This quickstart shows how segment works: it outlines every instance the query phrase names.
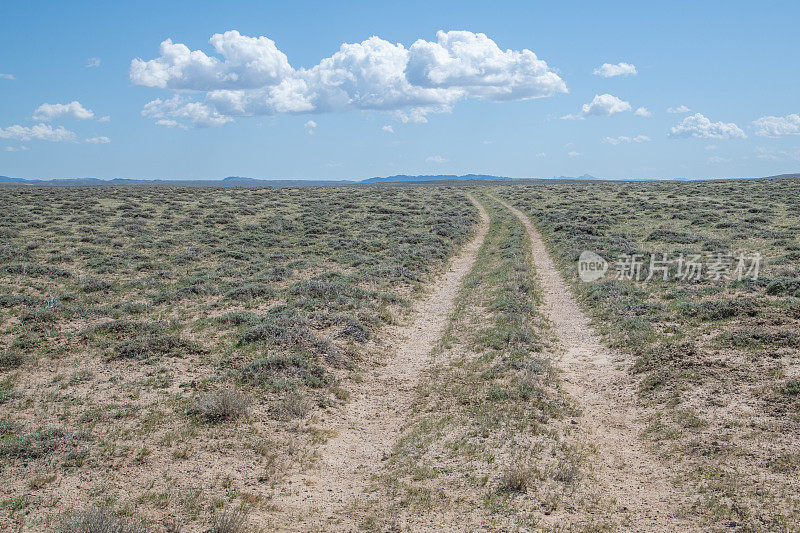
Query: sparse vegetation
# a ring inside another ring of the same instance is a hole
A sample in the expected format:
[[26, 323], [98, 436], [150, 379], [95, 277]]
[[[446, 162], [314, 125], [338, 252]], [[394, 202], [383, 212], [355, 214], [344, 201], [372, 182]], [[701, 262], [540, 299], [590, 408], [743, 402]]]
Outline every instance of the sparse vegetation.
[[[209, 531], [238, 533], [272, 521], [285, 479], [318, 463], [320, 444], [335, 436], [326, 424], [350, 398], [353, 384], [368, 381], [392, 343], [385, 332], [401, 322], [446, 262], [473, 233], [478, 216], [463, 187], [439, 186], [308, 188], [183, 188], [179, 187], [55, 188], [25, 187], [0, 189], [0, 396], [4, 416], [0, 418], [0, 529], [54, 529], [65, 532]], [[579, 407], [557, 368], [561, 347], [552, 339], [524, 228], [493, 196], [522, 209], [539, 226], [559, 266], [607, 344], [619, 352], [645, 416], [643, 438], [668, 465], [693, 504], [682, 511], [708, 528], [747, 531], [795, 530], [800, 516], [797, 433], [800, 428], [800, 269], [800, 187], [795, 179], [680, 183], [588, 183], [530, 182], [468, 187], [492, 215], [488, 235], [456, 299], [456, 308], [419, 386], [401, 438], [383, 457], [356, 523], [367, 529], [411, 528], [440, 513], [498, 529], [609, 530], [626, 525], [593, 477], [591, 449], [578, 421]], [[758, 250], [766, 256], [757, 280], [610, 280], [581, 283], [574, 267], [582, 250], [596, 251], [612, 262], [621, 254], [696, 254]]]
[[[398, 515], [411, 524], [424, 524], [429, 517], [445, 512], [458, 516], [474, 530], [490, 523], [496, 527], [526, 530], [545, 527], [554, 508], [574, 505], [592, 490], [576, 486], [583, 465], [580, 444], [570, 438], [570, 417], [575, 416], [577, 408], [562, 390], [553, 360], [559, 349], [548, 334], [548, 323], [541, 311], [541, 292], [531, 261], [530, 242], [523, 226], [509, 211], [488, 198], [482, 198], [492, 221], [473, 268], [464, 280], [448, 330], [435, 353], [434, 366], [418, 388], [418, 399], [407, 429], [388, 460], [382, 482], [390, 503], [378, 524], [388, 525]], [[578, 510], [570, 522], [586, 522], [600, 528], [610, 521], [603, 506], [593, 502]], [[379, 502], [369, 501], [370, 510], [380, 507]]]
[[[320, 434], [298, 423], [346, 400], [348, 384], [382, 348], [376, 337], [382, 326], [400, 320], [423, 287], [472, 232], [477, 213], [462, 190], [451, 188], [190, 188], [172, 187], [70, 188], [2, 188], [0, 260], [0, 403], [9, 415], [0, 425], [0, 457], [4, 483], [0, 500], [25, 497], [25, 528], [43, 528], [69, 507], [92, 509], [74, 516], [73, 524], [102, 524], [84, 531], [117, 531], [116, 516], [141, 516], [149, 530], [166, 528], [163, 518], [171, 517], [191, 531], [217, 527], [230, 532], [239, 514], [207, 512], [222, 507], [238, 509], [243, 502], [264, 519], [280, 472], [311, 463]], [[24, 518], [18, 506], [0, 508], [0, 529], [15, 530]], [[204, 465], [219, 464], [219, 474], [205, 474]], [[257, 453], [269, 441], [268, 453]], [[69, 500], [60, 495], [69, 486]]]
[[59, 533], [146, 533], [148, 529], [140, 522], [113, 515], [109, 509], [98, 507], [93, 507], [86, 510], [67, 514], [61, 521], [58, 527]]
[[[650, 415], [649, 438], [681, 473], [686, 491], [699, 497], [696, 511], [712, 525], [724, 521], [729, 527], [745, 531], [794, 530], [800, 518], [800, 478], [790, 469], [770, 470], [776, 456], [788, 457], [797, 453], [796, 433], [800, 430], [799, 402], [793, 393], [800, 360], [800, 320], [797, 287], [800, 274], [795, 253], [800, 237], [800, 182], [793, 179], [704, 182], [608, 183], [559, 183], [497, 188], [494, 192], [530, 215], [542, 231], [562, 269], [609, 345], [621, 351], [630, 362], [630, 370], [639, 383], [639, 394]], [[761, 252], [764, 258], [757, 280], [711, 279], [662, 281], [659, 275], [646, 284], [627, 279], [607, 279], [589, 284], [577, 280], [577, 258], [583, 250], [597, 251], [612, 264], [622, 254], [642, 254], [642, 279], [648, 277], [650, 252], [669, 256], [748, 252]]]
[[196, 399], [188, 410], [188, 413], [208, 422], [214, 422], [234, 420], [246, 415], [248, 411], [249, 403], [247, 396], [232, 388], [224, 388], [219, 391], [202, 395], [202, 396]]
[[225, 508], [215, 518], [209, 533], [244, 533], [248, 514], [247, 509], [238, 508], [239, 509]]

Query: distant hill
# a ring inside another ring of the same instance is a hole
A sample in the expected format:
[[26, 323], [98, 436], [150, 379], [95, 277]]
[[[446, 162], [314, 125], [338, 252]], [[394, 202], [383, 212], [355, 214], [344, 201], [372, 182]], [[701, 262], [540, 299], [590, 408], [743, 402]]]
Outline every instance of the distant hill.
[[489, 175], [477, 174], [455, 175], [401, 175], [403, 174], [385, 177], [374, 177], [363, 180], [359, 183], [375, 183], [398, 182], [423, 181], [458, 180], [466, 180], [489, 179], [495, 180], [500, 179], [509, 179], [511, 178]]
[[553, 177], [553, 179], [558, 180], [602, 180], [605, 178], [598, 178], [589, 174], [586, 174], [576, 177], [563, 176]]
[[24, 185], [53, 186], [103, 186], [148, 185], [195, 186], [218, 187], [261, 187], [266, 186], [287, 187], [337, 185], [354, 185], [360, 183], [368, 184], [373, 183], [410, 182], [457, 180], [487, 180], [510, 179], [503, 177], [488, 175], [469, 174], [461, 176], [453, 175], [399, 175], [384, 177], [375, 177], [360, 181], [352, 180], [269, 180], [237, 176], [229, 176], [221, 180], [144, 180], [117, 178], [106, 180], [94, 178], [81, 178], [40, 180], [17, 178], [0, 177], [0, 183]]
[[353, 184], [357, 182], [344, 180], [339, 181], [327, 180], [264, 180], [251, 178], [231, 176], [220, 180], [164, 180], [160, 179], [144, 180], [117, 178], [106, 180], [95, 178], [79, 178], [42, 180], [15, 178], [0, 176], [0, 184], [36, 186], [120, 186], [143, 185], [178, 186], [229, 187], [262, 187], [266, 186], [283, 187], [293, 187]]
[[[394, 183], [473, 180], [510, 180], [581, 181], [606, 181], [606, 179], [587, 174], [575, 177], [565, 176], [557, 176], [550, 179], [540, 178], [512, 178], [500, 176], [480, 174], [450, 175], [410, 175], [401, 174], [392, 176], [367, 178], [361, 181], [351, 180], [273, 180], [234, 176], [229, 176], [220, 180], [193, 180], [135, 179], [117, 178], [106, 180], [95, 178], [79, 178], [42, 180], [0, 176], [0, 185], [33, 186], [120, 186], [143, 185], [174, 186], [231, 187], [297, 187]], [[769, 176], [762, 179], [793, 178], [800, 178], [799, 173]], [[655, 181], [643, 177], [617, 181]], [[671, 178], [669, 181], [695, 181], [695, 178]], [[748, 179], [746, 178], [714, 178], [718, 179]]]

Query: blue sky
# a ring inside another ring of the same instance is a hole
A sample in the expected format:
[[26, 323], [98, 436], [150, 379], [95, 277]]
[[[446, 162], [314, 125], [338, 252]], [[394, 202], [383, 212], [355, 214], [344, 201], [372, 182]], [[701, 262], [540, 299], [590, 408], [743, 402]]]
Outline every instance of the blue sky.
[[[516, 177], [592, 174], [609, 178], [760, 176], [800, 170], [800, 40], [795, 38], [800, 2], [504, 2], [236, 2], [158, 2], [5, 2], [0, 8], [4, 39], [0, 55], [0, 174], [28, 178], [114, 177], [182, 179], [216, 179], [230, 175], [282, 179], [358, 179], [402, 173], [486, 173]], [[373, 47], [355, 46], [339, 57], [337, 76], [348, 76], [354, 56], [373, 66], [391, 55], [394, 70], [371, 71], [345, 90], [319, 62], [336, 54], [344, 42], [357, 45], [374, 36]], [[193, 55], [166, 58], [158, 48], [165, 39], [184, 44]], [[255, 47], [266, 64], [236, 63], [237, 54]], [[608, 77], [592, 73], [606, 63], [627, 74]], [[227, 58], [209, 42], [214, 34], [231, 51]], [[191, 62], [176, 71], [176, 60]], [[135, 73], [131, 61], [143, 60]], [[275, 87], [291, 87], [275, 96]]]

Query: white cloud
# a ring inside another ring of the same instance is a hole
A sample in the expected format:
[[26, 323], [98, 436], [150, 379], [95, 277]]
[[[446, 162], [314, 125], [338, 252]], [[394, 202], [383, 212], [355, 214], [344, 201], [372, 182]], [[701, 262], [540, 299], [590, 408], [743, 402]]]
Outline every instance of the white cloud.
[[412, 108], [406, 111], [400, 110], [394, 111], [393, 114], [395, 118], [403, 123], [413, 123], [420, 124], [428, 122], [427, 115], [434, 113], [448, 113], [452, 111], [452, 106], [421, 106]]
[[684, 105], [679, 105], [681, 106], [667, 108], [667, 112], [669, 113], [676, 114], [683, 114], [688, 113], [692, 110], [691, 109]]
[[101, 64], [101, 59], [97, 57], [93, 57], [88, 59], [86, 64], [86, 68], [96, 68], [100, 66]]
[[430, 156], [425, 159], [426, 162], [431, 163], [435, 163], [440, 164], [448, 162], [448, 159], [447, 159], [440, 155], [433, 155], [435, 156]]
[[674, 137], [684, 137], [723, 139], [740, 138], [746, 138], [745, 132], [734, 123], [712, 122], [700, 113], [686, 117], [680, 124], [671, 128], [669, 136]]
[[111, 142], [111, 141], [108, 137], [104, 136], [96, 136], [98, 137], [94, 137], [85, 139], [85, 142], [95, 144], [106, 144]]
[[600, 67], [594, 69], [593, 74], [607, 78], [619, 76], [637, 75], [637, 69], [633, 64], [622, 62], [616, 64], [603, 63]]
[[385, 125], [383, 126], [382, 126], [381, 130], [387, 133], [393, 134], [395, 133], [392, 125]]
[[708, 164], [709, 163], [714, 164], [718, 164], [730, 162], [730, 159], [724, 157], [718, 156], [712, 156], [707, 159]]
[[625, 136], [611, 137], [604, 137], [603, 142], [614, 145], [617, 145], [623, 143], [641, 143], [651, 141], [650, 137], [643, 135], [638, 135], [634, 137]]
[[547, 154], [544, 152], [539, 152], [541, 153], [537, 153], [536, 156], [538, 158], [542, 158], [546, 157]]
[[5, 151], [10, 152], [27, 151], [30, 149], [26, 146], [22, 145], [20, 146], [15, 146], [17, 147], [11, 146], [7, 146], [5, 147]]
[[[419, 39], [410, 48], [406, 67], [407, 79], [413, 86], [445, 89], [455, 94], [495, 101], [520, 100], [550, 96], [560, 92], [566, 92], [566, 86], [562, 79], [530, 50], [515, 51], [511, 50], [502, 51], [493, 40], [481, 33], [476, 34], [468, 31], [437, 31], [437, 42], [430, 42]], [[444, 103], [449, 103], [451, 96], [444, 96]]]
[[103, 123], [110, 122], [111, 118], [109, 115], [105, 115], [105, 116], [99, 118], [98, 121], [99, 122]]
[[756, 135], [767, 137], [776, 137], [784, 135], [800, 135], [800, 115], [796, 114], [792, 114], [785, 116], [763, 116], [753, 122], [753, 124], [756, 128]]
[[583, 119], [590, 116], [608, 116], [622, 112], [631, 110], [631, 106], [629, 102], [620, 99], [610, 94], [596, 95], [590, 103], [583, 105], [581, 111], [576, 115], [565, 115], [562, 119]]
[[568, 152], [567, 155], [570, 157], [578, 157], [582, 154], [581, 153], [573, 150], [573, 151]]
[[170, 89], [182, 89], [199, 91], [258, 88], [268, 85], [276, 85], [293, 71], [286, 56], [279, 51], [272, 40], [265, 37], [254, 38], [242, 35], [234, 30], [214, 35], [208, 40], [215, 50], [223, 59], [209, 56], [198, 50], [192, 51], [183, 44], [173, 43], [170, 38], [160, 44], [160, 57], [146, 62], [138, 58], [131, 61], [130, 80], [137, 85]]
[[144, 116], [156, 119], [156, 124], [171, 127], [184, 125], [178, 119], [185, 121], [195, 127], [209, 127], [222, 125], [234, 119], [221, 115], [209, 106], [197, 102], [185, 101], [176, 94], [173, 98], [166, 100], [157, 99], [146, 104], [141, 113]]
[[33, 117], [35, 120], [50, 121], [61, 118], [66, 118], [80, 120], [91, 119], [94, 115], [93, 111], [85, 108], [76, 100], [67, 104], [50, 104], [46, 103], [39, 106], [34, 113]]
[[0, 128], [0, 138], [15, 139], [20, 141], [41, 140], [56, 142], [74, 142], [76, 139], [76, 133], [65, 129], [61, 126], [54, 128], [50, 125], [41, 123], [30, 127], [15, 125], [10, 126], [4, 129]]
[[640, 107], [635, 110], [634, 114], [640, 117], [647, 118], [652, 116], [652, 113], [645, 107]]
[[800, 148], [789, 150], [785, 150], [769, 147], [762, 147], [760, 146], [755, 148], [756, 158], [769, 161], [780, 161], [787, 160], [800, 161]]
[[308, 120], [304, 125], [308, 134], [313, 136], [314, 130], [317, 126], [316, 122], [312, 120]]
[[156, 125], [158, 125], [166, 127], [180, 127], [184, 129], [186, 128], [181, 124], [174, 120], [168, 119], [159, 119], [155, 121]]
[[344, 43], [337, 52], [310, 68], [293, 69], [284, 53], [267, 37], [246, 37], [233, 30], [210, 37], [210, 43], [220, 57], [214, 57], [168, 40], [161, 44], [159, 57], [148, 61], [133, 59], [129, 75], [133, 84], [178, 91], [194, 91], [204, 98], [204, 103], [193, 102], [222, 117], [333, 112], [356, 110], [392, 111], [403, 122], [427, 122], [427, 114], [449, 112], [457, 101], [472, 98], [493, 101], [523, 100], [550, 96], [567, 90], [564, 81], [530, 50], [502, 50], [488, 36], [465, 31], [437, 32], [437, 42], [418, 40], [408, 48], [374, 36], [360, 43]]
[[15, 80], [16, 79], [14, 75], [10, 74], [8, 74], [0, 73], [0, 79], [13, 80]]

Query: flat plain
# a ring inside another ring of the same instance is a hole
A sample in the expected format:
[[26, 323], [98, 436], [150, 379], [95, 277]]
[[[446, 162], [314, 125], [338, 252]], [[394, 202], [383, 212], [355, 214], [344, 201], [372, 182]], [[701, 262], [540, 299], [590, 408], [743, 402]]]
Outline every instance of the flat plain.
[[[800, 417], [800, 183], [795, 179], [684, 182], [474, 182], [408, 186], [275, 188], [113, 187], [7, 187], [0, 190], [0, 528], [14, 531], [57, 531], [460, 530], [645, 531], [688, 530], [793, 531], [800, 529], [800, 448], [796, 440]], [[644, 260], [639, 278], [620, 276], [584, 283], [577, 276], [578, 256], [592, 250], [613, 263], [620, 256], [763, 255], [757, 277], [647, 278], [650, 265]]]

